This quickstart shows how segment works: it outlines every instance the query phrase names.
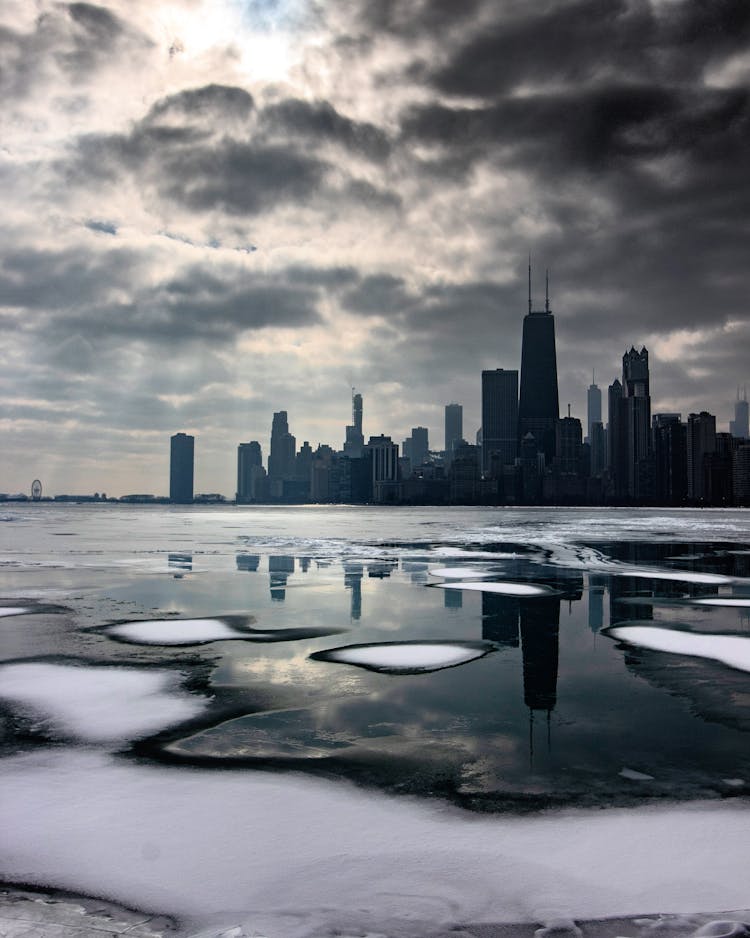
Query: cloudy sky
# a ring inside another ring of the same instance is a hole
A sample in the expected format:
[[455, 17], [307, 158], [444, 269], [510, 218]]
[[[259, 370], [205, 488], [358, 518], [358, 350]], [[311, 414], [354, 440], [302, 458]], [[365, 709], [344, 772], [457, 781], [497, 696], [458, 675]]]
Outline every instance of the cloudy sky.
[[556, 324], [561, 408], [585, 419], [585, 390], [594, 368], [603, 390], [621, 371], [622, 353], [632, 345], [649, 347], [653, 410], [712, 411], [725, 430], [738, 384], [750, 383], [747, 256], [750, 224], [750, 4], [745, 0], [136, 0], [75, 3], [5, 0], [0, 8], [1, 131], [0, 324], [2, 330], [0, 492], [26, 491], [37, 476], [49, 492], [167, 492], [169, 435], [181, 429], [196, 435], [196, 490], [234, 494], [237, 442], [260, 439], [266, 456], [273, 410], [286, 409], [296, 440], [342, 445], [353, 385], [364, 395], [364, 434], [386, 432], [400, 442], [416, 424], [429, 427], [432, 447], [443, 446], [443, 404], [463, 402], [465, 435], [472, 440], [480, 421], [480, 373], [483, 368], [518, 368], [528, 254], [533, 258], [535, 306], [542, 304], [547, 265]]

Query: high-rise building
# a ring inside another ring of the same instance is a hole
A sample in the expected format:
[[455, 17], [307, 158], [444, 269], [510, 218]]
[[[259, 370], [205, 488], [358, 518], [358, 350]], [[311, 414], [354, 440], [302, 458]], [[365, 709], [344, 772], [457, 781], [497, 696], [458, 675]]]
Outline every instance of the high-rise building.
[[610, 386], [608, 395], [609, 415], [609, 430], [608, 437], [610, 473], [615, 497], [642, 500], [653, 496], [649, 459], [651, 454], [651, 427], [648, 352], [645, 347], [639, 352], [632, 346], [623, 356], [623, 374], [622, 385], [617, 380]]
[[559, 472], [567, 474], [580, 474], [582, 467], [582, 429], [580, 419], [568, 416], [557, 420], [556, 425], [556, 450], [555, 463]]
[[170, 440], [170, 501], [177, 504], [189, 504], [193, 502], [194, 484], [194, 437], [181, 432], [172, 436]]
[[495, 369], [482, 371], [482, 473], [486, 476], [490, 475], [492, 465], [513, 465], [518, 451], [517, 433], [518, 429], [518, 370]]
[[352, 388], [352, 424], [346, 426], [346, 432], [343, 450], [344, 455], [351, 458], [358, 458], [362, 456], [364, 445], [364, 439], [362, 427], [363, 403], [361, 394], [357, 393]]
[[715, 416], [707, 412], [689, 414], [687, 430], [687, 494], [689, 501], [700, 502], [704, 500], [706, 495], [706, 487], [705, 460], [708, 455], [716, 452], [716, 420]]
[[283, 496], [283, 481], [294, 479], [295, 469], [296, 439], [289, 431], [286, 411], [280, 411], [273, 414], [269, 457], [268, 462], [268, 474], [271, 498], [279, 498]]
[[547, 461], [551, 463], [555, 448], [555, 423], [559, 418], [559, 405], [556, 358], [554, 317], [549, 308], [548, 277], [544, 311], [532, 310], [531, 285], [531, 268], [529, 264], [529, 283], [528, 314], [524, 316], [521, 359], [520, 396], [518, 412], [517, 440], [523, 440], [529, 432], [534, 436], [540, 451], [544, 453]]
[[463, 439], [463, 408], [461, 404], [454, 403], [450, 403], [445, 406], [445, 459], [446, 465], [449, 465], [456, 445]]
[[262, 453], [260, 444], [257, 440], [238, 444], [237, 463], [238, 468], [236, 502], [241, 504], [260, 500], [261, 496], [259, 480], [266, 477], [262, 464]]
[[730, 433], [735, 437], [741, 439], [747, 439], [750, 435], [750, 412], [747, 398], [746, 389], [743, 393], [743, 398], [740, 398], [740, 392], [738, 387], [737, 398], [735, 403], [734, 420], [730, 422]]
[[652, 433], [655, 468], [656, 495], [657, 503], [665, 505], [683, 505], [687, 497], [687, 472], [686, 425], [681, 422], [681, 415], [677, 413], [659, 413], [652, 416]]
[[429, 454], [428, 429], [424, 427], [413, 427], [411, 433], [409, 451], [409, 457], [412, 469], [422, 465], [427, 462]]
[[596, 384], [593, 377], [592, 382], [587, 391], [587, 442], [592, 443], [592, 424], [602, 421], [602, 397], [600, 388]]
[[393, 501], [397, 495], [397, 486], [399, 475], [399, 449], [398, 444], [394, 443], [390, 436], [381, 435], [370, 437], [366, 448], [372, 459], [372, 485], [373, 497], [376, 502]]

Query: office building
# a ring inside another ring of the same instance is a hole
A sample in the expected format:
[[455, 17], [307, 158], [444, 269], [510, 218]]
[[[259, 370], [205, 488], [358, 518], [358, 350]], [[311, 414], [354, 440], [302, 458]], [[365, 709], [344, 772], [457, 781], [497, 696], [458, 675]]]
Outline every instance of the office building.
[[743, 390], [743, 397], [740, 399], [740, 392], [738, 387], [737, 398], [735, 403], [734, 420], [730, 421], [730, 431], [731, 435], [739, 439], [747, 439], [750, 435], [750, 429], [749, 425], [750, 419], [749, 407], [747, 399], [746, 390]]
[[463, 439], [463, 408], [461, 404], [454, 403], [445, 404], [445, 463], [449, 466], [455, 446]]
[[545, 310], [535, 312], [532, 307], [531, 288], [531, 267], [529, 264], [529, 283], [528, 312], [523, 321], [520, 386], [520, 398], [518, 406], [517, 440], [524, 440], [530, 432], [549, 463], [553, 459], [555, 446], [555, 424], [559, 417], [559, 410], [554, 317], [549, 308], [548, 277], [545, 301]]
[[346, 426], [343, 454], [350, 458], [361, 458], [364, 448], [364, 439], [362, 427], [363, 407], [362, 394], [356, 393], [352, 390], [352, 424]]
[[271, 498], [279, 498], [283, 497], [283, 480], [293, 480], [295, 473], [296, 439], [289, 431], [287, 414], [285, 410], [273, 414], [269, 457], [268, 462], [268, 476]]
[[170, 440], [170, 501], [177, 504], [189, 504], [193, 502], [194, 488], [194, 437], [181, 432], [172, 436]]
[[398, 444], [394, 443], [389, 435], [370, 436], [366, 449], [371, 458], [372, 486], [373, 500], [379, 503], [397, 501], [400, 495], [398, 488], [399, 472], [399, 449]]
[[687, 495], [689, 500], [695, 502], [704, 502], [706, 495], [706, 485], [705, 462], [707, 456], [716, 452], [716, 417], [705, 411], [698, 414], [689, 414], [687, 426]]
[[260, 444], [257, 440], [238, 444], [237, 461], [237, 485], [236, 500], [238, 504], [249, 503], [263, 499], [262, 485], [265, 480], [265, 471], [262, 465], [262, 453]]
[[518, 449], [517, 439], [518, 425], [518, 370], [495, 369], [482, 371], [482, 472], [485, 477], [490, 477], [493, 472], [493, 467], [512, 465], [515, 461]]
[[592, 443], [592, 427], [594, 423], [601, 423], [602, 417], [602, 397], [600, 388], [596, 384], [592, 376], [592, 382], [587, 391], [587, 432], [586, 441]]
[[650, 461], [651, 447], [650, 382], [647, 348], [643, 347], [639, 352], [633, 347], [623, 355], [623, 371], [622, 384], [617, 380], [610, 386], [608, 395], [609, 415], [609, 428], [608, 437], [610, 474], [613, 488], [612, 493], [616, 499], [645, 500], [653, 497], [653, 473]]
[[683, 505], [687, 498], [687, 429], [679, 413], [658, 413], [652, 417], [652, 433], [656, 483], [655, 496], [658, 503], [666, 505]]
[[408, 454], [412, 470], [424, 464], [428, 461], [429, 454], [428, 429], [424, 427], [413, 427], [411, 433], [409, 440], [409, 450]]

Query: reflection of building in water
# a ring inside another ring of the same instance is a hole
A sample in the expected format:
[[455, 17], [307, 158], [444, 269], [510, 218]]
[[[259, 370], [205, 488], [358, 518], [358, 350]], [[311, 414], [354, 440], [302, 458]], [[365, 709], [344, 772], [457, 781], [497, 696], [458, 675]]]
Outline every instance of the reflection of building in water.
[[361, 586], [364, 570], [362, 563], [352, 563], [346, 562], [344, 565], [344, 580], [345, 588], [351, 590], [350, 611], [350, 616], [352, 620], [359, 620], [361, 617]]
[[168, 556], [168, 567], [185, 571], [189, 571], [192, 570], [192, 554], [176, 553], [170, 553]]
[[277, 555], [275, 556], [269, 556], [269, 574], [271, 598], [276, 601], [285, 601], [285, 588], [289, 574], [294, 572], [294, 556]]
[[463, 605], [463, 595], [461, 590], [448, 588], [443, 590], [444, 606], [445, 609], [461, 609]]
[[257, 572], [259, 565], [260, 555], [254, 554], [236, 554], [236, 565], [238, 570], [240, 571]]
[[368, 564], [368, 577], [373, 578], [389, 578], [397, 562], [394, 560], [384, 560]]
[[524, 701], [530, 710], [544, 710], [550, 712], [555, 708], [558, 664], [560, 597], [540, 597], [532, 599], [519, 601], [521, 642], [523, 661]]
[[513, 597], [509, 597], [487, 592], [482, 592], [482, 638], [507, 647], [519, 647], [519, 601]]
[[308, 571], [311, 561], [311, 557], [299, 557], [299, 564], [301, 572], [305, 573]]
[[606, 579], [603, 575], [589, 574], [588, 581], [588, 609], [589, 627], [595, 633], [599, 632], [603, 627], [604, 623], [604, 595]]

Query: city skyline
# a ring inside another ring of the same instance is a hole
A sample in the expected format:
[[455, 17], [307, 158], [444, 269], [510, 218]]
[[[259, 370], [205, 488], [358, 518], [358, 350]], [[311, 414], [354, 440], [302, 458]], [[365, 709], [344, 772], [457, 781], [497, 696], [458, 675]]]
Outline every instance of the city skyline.
[[341, 445], [353, 385], [366, 398], [365, 433], [386, 433], [400, 443], [416, 427], [427, 427], [432, 444], [442, 439], [445, 403], [462, 403], [464, 436], [471, 441], [481, 422], [480, 372], [519, 369], [528, 257], [532, 255], [534, 308], [539, 308], [548, 266], [556, 323], [559, 405], [586, 422], [586, 395], [593, 368], [603, 389], [619, 374], [622, 349], [647, 347], [652, 360], [651, 412], [712, 412], [722, 432], [733, 417], [735, 387], [747, 384], [750, 331], [743, 246], [748, 206], [750, 12], [737, 3], [555, 0], [536, 6], [489, 2], [294, 0], [104, 0], [98, 3], [7, 2], [0, 12], [0, 60], [5, 116], [0, 164], [5, 196], [0, 235], [0, 315], [5, 359], [0, 381], [1, 491], [24, 491], [39, 477], [48, 491], [148, 492], [166, 475], [165, 441], [178, 430], [196, 438], [195, 490], [234, 492], [238, 467], [226, 455], [253, 438], [268, 452], [270, 416], [285, 407], [296, 439]]

